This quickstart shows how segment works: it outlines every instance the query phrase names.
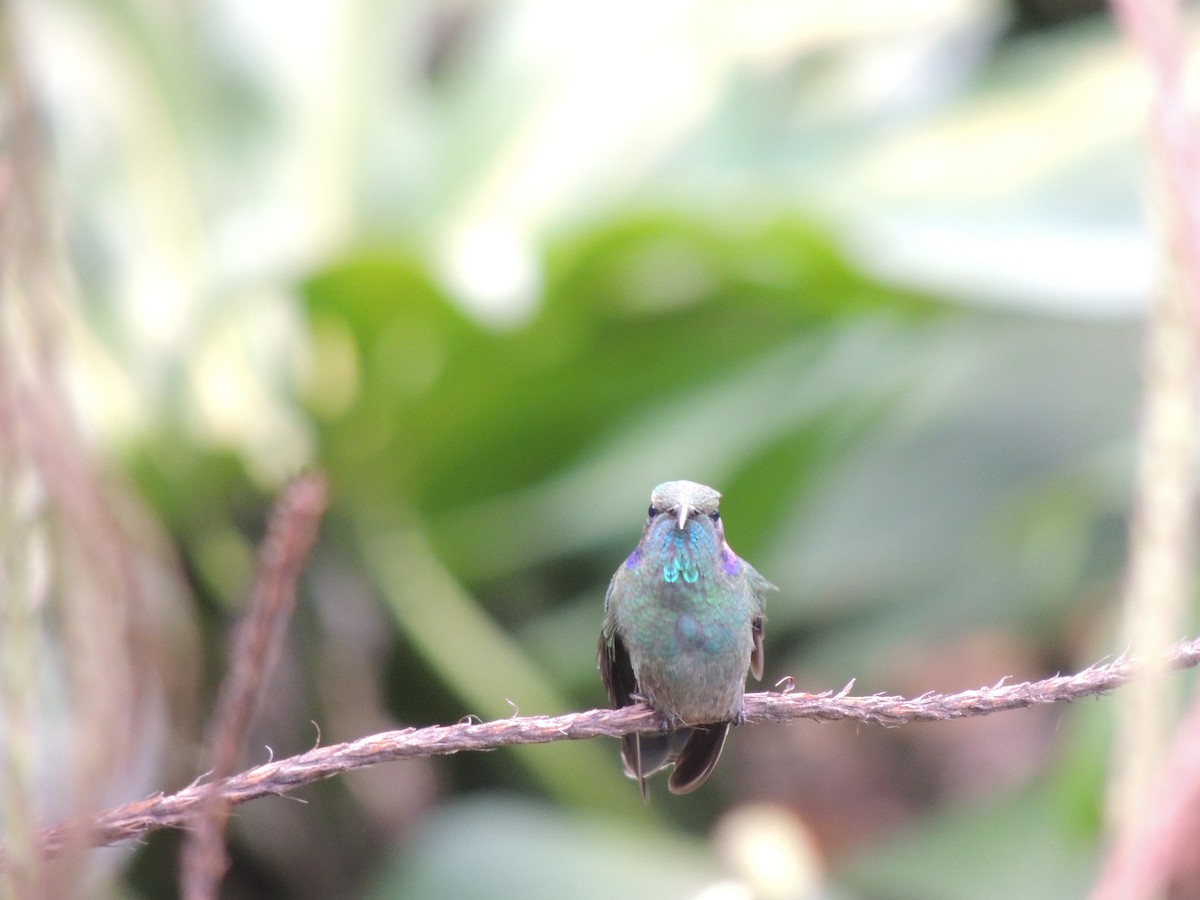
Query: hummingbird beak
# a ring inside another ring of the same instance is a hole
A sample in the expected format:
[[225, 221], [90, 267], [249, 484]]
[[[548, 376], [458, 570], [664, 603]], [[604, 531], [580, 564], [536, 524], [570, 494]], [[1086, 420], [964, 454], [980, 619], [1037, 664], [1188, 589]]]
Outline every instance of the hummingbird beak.
[[688, 517], [691, 510], [689, 506], [685, 503], [680, 505], [678, 517], [678, 527], [681, 531], [685, 529]]

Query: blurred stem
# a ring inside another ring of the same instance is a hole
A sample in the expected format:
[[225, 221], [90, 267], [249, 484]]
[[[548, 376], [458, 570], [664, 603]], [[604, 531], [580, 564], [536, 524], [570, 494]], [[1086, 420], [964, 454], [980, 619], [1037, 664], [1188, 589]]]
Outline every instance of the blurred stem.
[[1192, 385], [1194, 358], [1189, 305], [1183, 290], [1167, 290], [1155, 308], [1149, 324], [1146, 349], [1147, 383], [1134, 514], [1130, 537], [1130, 558], [1124, 599], [1125, 633], [1131, 651], [1149, 661], [1143, 678], [1135, 681], [1119, 699], [1111, 801], [1111, 818], [1117, 829], [1138, 828], [1150, 811], [1145, 807], [1152, 783], [1162, 761], [1175, 714], [1179, 687], [1161, 662], [1161, 651], [1182, 634], [1184, 609], [1190, 594], [1191, 503], [1195, 413]]
[[[1130, 538], [1130, 558], [1124, 601], [1126, 634], [1132, 651], [1152, 661], [1182, 630], [1184, 608], [1190, 597], [1190, 569], [1196, 416], [1195, 373], [1196, 310], [1200, 308], [1200, 228], [1198, 224], [1195, 140], [1183, 88], [1184, 65], [1183, 28], [1178, 4], [1171, 0], [1114, 0], [1114, 7], [1125, 33], [1140, 53], [1151, 77], [1151, 130], [1155, 218], [1167, 243], [1167, 282], [1151, 311], [1145, 346], [1146, 383], [1134, 510]], [[1178, 696], [1161, 664], [1154, 663], [1119, 701], [1110, 804], [1111, 823], [1119, 835], [1138, 833], [1154, 813], [1152, 783], [1162, 762]]]
[[[38, 531], [28, 489], [22, 497], [22, 488], [32, 488], [28, 471], [23, 471], [16, 439], [10, 374], [0, 366], [0, 477], [0, 691], [0, 707], [4, 714], [4, 753], [0, 789], [3, 798], [3, 842], [6, 855], [1, 868], [4, 897], [23, 898], [37, 896], [39, 857], [36, 847], [37, 814], [33, 787], [36, 782], [37, 706], [39, 607], [35, 568], [39, 550]], [[7, 330], [0, 321], [0, 342], [12, 347]], [[10, 310], [6, 296], [0, 296], [0, 319]]]
[[37, 842], [37, 769], [40, 618], [44, 588], [39, 567], [46, 551], [41, 486], [29, 453], [26, 389], [42, 346], [26, 289], [40, 259], [32, 236], [41, 224], [28, 199], [32, 187], [23, 180], [33, 156], [27, 126], [30, 113], [26, 81], [16, 59], [11, 4], [0, 2], [0, 80], [6, 87], [0, 107], [0, 327], [0, 705], [5, 729], [0, 739], [0, 793], [3, 797], [3, 818], [0, 829], [5, 849], [0, 881], [4, 897], [31, 898], [41, 895], [42, 871]]
[[32, 898], [39, 895], [40, 859], [36, 841], [37, 815], [34, 787], [37, 779], [37, 683], [40, 664], [38, 653], [38, 606], [32, 560], [38, 555], [34, 524], [19, 512], [20, 502], [11, 487], [13, 481], [22, 481], [4, 459], [0, 464], [0, 482], [6, 486], [0, 499], [0, 545], [3, 549], [3, 559], [0, 563], [0, 597], [3, 601], [2, 632], [0, 639], [0, 705], [4, 709], [5, 750], [0, 790], [4, 797], [3, 839], [6, 855], [3, 868], [3, 897]]
[[[494, 622], [437, 559], [422, 533], [413, 528], [367, 533], [362, 542], [367, 563], [399, 626], [446, 685], [466, 703], [472, 714], [485, 719], [534, 714], [554, 715], [570, 710], [570, 703], [550, 686], [548, 678], [535, 667], [505, 631]], [[617, 772], [617, 747], [593, 743], [565, 742], [551, 750], [523, 745], [510, 750], [546, 789], [561, 801], [630, 813], [646, 810], [637, 799], [637, 792]]]

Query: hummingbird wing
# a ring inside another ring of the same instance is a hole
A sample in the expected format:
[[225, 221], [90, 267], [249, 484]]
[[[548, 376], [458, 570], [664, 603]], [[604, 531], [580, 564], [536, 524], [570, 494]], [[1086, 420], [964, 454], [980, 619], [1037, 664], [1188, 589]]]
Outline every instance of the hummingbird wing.
[[[609, 634], [602, 630], [598, 651], [598, 663], [602, 678], [611, 703], [614, 708], [620, 708], [637, 702], [632, 695], [636, 694], [638, 689], [635, 675], [625, 646], [615, 631]], [[626, 775], [637, 780], [644, 800], [648, 796], [644, 777], [664, 764], [659, 763], [648, 771], [643, 767], [640, 735], [630, 734], [622, 737], [622, 758]], [[650, 754], [657, 757], [659, 753]]]
[[752, 650], [750, 660], [750, 672], [757, 681], [762, 679], [764, 668], [763, 630], [766, 618], [764, 613], [766, 592], [779, 589], [762, 575], [752, 566], [745, 562], [745, 570], [748, 587], [757, 603], [758, 614], [752, 620]]
[[750, 660], [750, 672], [756, 680], [762, 680], [764, 665], [763, 630], [764, 616], [757, 616], [752, 621], [752, 648]]
[[598, 665], [610, 702], [615, 709], [637, 702], [631, 696], [637, 692], [637, 684], [630, 659], [622, 641], [615, 633], [609, 634], [601, 633], [598, 650]]
[[691, 792], [703, 784], [717, 764], [727, 737], [730, 723], [722, 722], [694, 726], [687, 741], [675, 762], [675, 768], [667, 783], [671, 793], [680, 794]]

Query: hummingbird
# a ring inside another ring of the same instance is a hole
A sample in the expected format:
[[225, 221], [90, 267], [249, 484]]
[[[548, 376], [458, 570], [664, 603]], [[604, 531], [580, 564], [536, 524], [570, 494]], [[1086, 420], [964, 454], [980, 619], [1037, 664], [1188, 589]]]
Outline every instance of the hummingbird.
[[621, 742], [625, 774], [637, 780], [643, 799], [647, 794], [645, 778], [674, 764], [667, 786], [676, 795], [696, 790], [708, 777], [719, 759], [731, 724], [741, 722], [747, 669], [756, 679], [762, 679], [765, 592], [776, 588], [752, 566], [736, 555], [726, 542], [719, 510], [720, 494], [711, 487], [690, 481], [673, 481], [656, 486], [651, 495], [648, 516], [639, 543], [613, 577], [607, 591], [598, 654], [599, 669], [614, 709], [644, 700], [663, 717], [669, 730], [661, 735], [626, 735]]

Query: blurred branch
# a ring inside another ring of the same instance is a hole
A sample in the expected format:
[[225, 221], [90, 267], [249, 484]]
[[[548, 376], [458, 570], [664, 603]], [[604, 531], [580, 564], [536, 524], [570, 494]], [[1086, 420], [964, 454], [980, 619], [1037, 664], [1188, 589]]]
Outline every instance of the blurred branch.
[[1195, 843], [1200, 826], [1200, 706], [1198, 700], [1177, 730], [1170, 751], [1147, 792], [1147, 802], [1155, 814], [1143, 818], [1136, 829], [1126, 829], [1114, 846], [1091, 896], [1092, 900], [1126, 900], [1130, 898], [1173, 897], [1181, 885], [1195, 885], [1197, 874]]
[[[1165, 244], [1166, 280], [1153, 304], [1147, 327], [1145, 358], [1146, 385], [1141, 424], [1138, 479], [1130, 539], [1130, 556], [1124, 605], [1127, 635], [1134, 650], [1152, 655], [1179, 627], [1190, 592], [1196, 419], [1195, 391], [1195, 343], [1200, 311], [1200, 182], [1197, 167], [1200, 149], [1186, 97], [1186, 35], [1181, 6], [1176, 0], [1111, 0], [1119, 25], [1148, 73], [1151, 89], [1149, 119], [1155, 221]], [[1195, 749], [1200, 743], [1200, 707], [1178, 728], [1169, 757], [1164, 755], [1175, 712], [1176, 693], [1168, 689], [1166, 669], [1154, 665], [1119, 706], [1110, 791], [1110, 819], [1116, 839], [1093, 894], [1094, 899], [1161, 897], [1172, 875], [1188, 865], [1200, 823], [1180, 800], [1200, 796], [1200, 771], [1195, 762]]]
[[45, 888], [36, 847], [38, 740], [44, 726], [37, 679], [42, 662], [41, 632], [48, 591], [48, 577], [39, 571], [48, 555], [47, 515], [35, 446], [38, 417], [53, 391], [47, 324], [53, 317], [45, 288], [49, 271], [40, 159], [44, 158], [37, 118], [13, 28], [13, 12], [9, 4], [0, 5], [0, 82], [6, 86], [0, 101], [0, 269], [5, 274], [0, 284], [0, 409], [0, 715], [5, 739], [0, 742], [0, 828], [10, 861], [0, 880], [0, 896], [18, 898], [35, 897]]
[[312, 473], [289, 484], [274, 509], [260, 555], [259, 568], [246, 617], [241, 622], [230, 671], [223, 682], [212, 721], [210, 782], [203, 789], [205, 793], [194, 827], [190, 829], [182, 850], [181, 895], [185, 900], [207, 900], [215, 897], [228, 864], [222, 839], [230, 803], [219, 788], [223, 779], [235, 770], [245, 736], [259, 706], [294, 606], [298, 578], [316, 539], [319, 521], [326, 505], [326, 485], [323, 477]]
[[[534, 716], [385, 732], [260, 765], [219, 781], [192, 785], [174, 794], [154, 796], [98, 815], [87, 827], [86, 834], [97, 847], [136, 837], [161, 828], [185, 826], [211, 790], [229, 807], [271, 794], [280, 795], [346, 771], [392, 761], [528, 744], [658, 732], [662, 726], [659, 716], [645, 704], [616, 709], [598, 709], [552, 717]], [[1122, 658], [1092, 666], [1080, 672], [1006, 686], [1002, 684], [951, 694], [929, 693], [913, 699], [887, 695], [856, 697], [849, 694], [850, 685], [841, 691], [817, 694], [764, 692], [745, 696], [746, 724], [781, 723], [804, 718], [819, 721], [852, 720], [867, 724], [893, 726], [987, 715], [1007, 710], [1070, 701], [1106, 693], [1132, 680], [1145, 662]], [[1177, 669], [1200, 665], [1200, 638], [1176, 644], [1166, 656], [1166, 664]], [[74, 829], [65, 823], [42, 832], [42, 852], [52, 854], [69, 842]]]
[[[159, 616], [167, 581], [158, 583], [153, 599], [146, 587], [154, 556], [136, 506], [95, 460], [92, 429], [82, 424], [88, 404], [72, 388], [86, 384], [70, 275], [66, 234], [73, 231], [62, 224], [44, 86], [40, 83], [21, 4], [0, 2], [0, 281], [0, 807], [0, 829], [9, 859], [0, 880], [0, 897], [65, 897], [77, 893], [90, 840], [79, 830], [74, 847], [64, 847], [54, 870], [41, 869], [38, 848], [40, 808], [48, 803], [86, 822], [110, 784], [147, 769], [159, 746], [144, 724], [174, 681], [162, 671], [164, 637]], [[48, 742], [57, 734], [71, 735], [61, 752], [47, 753]], [[185, 672], [187, 656], [174, 654], [176, 673]]]

